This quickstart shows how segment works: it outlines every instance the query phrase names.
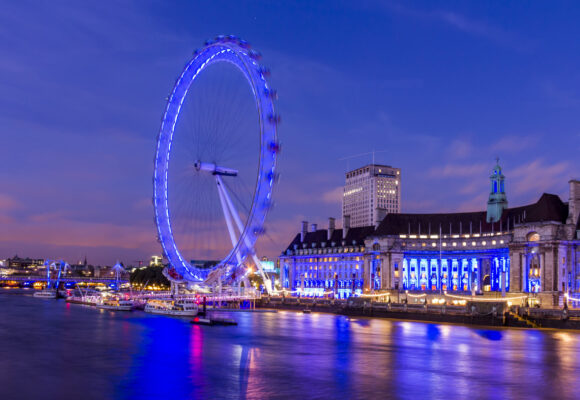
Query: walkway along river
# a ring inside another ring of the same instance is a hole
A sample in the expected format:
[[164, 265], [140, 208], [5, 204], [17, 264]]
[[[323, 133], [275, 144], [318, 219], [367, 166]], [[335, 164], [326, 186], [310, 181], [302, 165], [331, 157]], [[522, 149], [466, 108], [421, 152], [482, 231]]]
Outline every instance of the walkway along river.
[[353, 298], [346, 300], [340, 300], [287, 297], [263, 297], [256, 303], [258, 307], [285, 310], [303, 311], [305, 310], [331, 313], [356, 317], [372, 317], [421, 321], [456, 323], [483, 326], [503, 326], [527, 328], [551, 328], [580, 330], [580, 309], [562, 308], [545, 308], [527, 307], [512, 305], [503, 301], [466, 301], [464, 305], [442, 304], [434, 304], [415, 302], [406, 303], [388, 302], [377, 302], [362, 298]]

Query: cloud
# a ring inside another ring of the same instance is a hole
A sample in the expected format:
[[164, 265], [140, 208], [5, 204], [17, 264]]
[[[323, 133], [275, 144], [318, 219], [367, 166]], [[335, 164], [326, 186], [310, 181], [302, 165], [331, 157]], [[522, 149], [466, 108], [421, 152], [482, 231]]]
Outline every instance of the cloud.
[[498, 44], [514, 48], [520, 51], [527, 51], [531, 46], [531, 42], [510, 31], [504, 29], [490, 24], [482, 20], [473, 19], [459, 13], [445, 10], [435, 10], [429, 11], [409, 8], [400, 4], [394, 3], [381, 3], [389, 10], [402, 15], [421, 20], [439, 23], [452, 28], [456, 30], [470, 35], [487, 39]]
[[570, 84], [570, 88], [561, 86], [552, 81], [545, 81], [539, 86], [549, 102], [548, 106], [559, 108], [578, 108], [580, 105], [580, 98], [575, 90], [571, 88], [575, 86]]
[[525, 136], [505, 136], [496, 142], [491, 144], [489, 148], [491, 152], [499, 152], [510, 153], [514, 151], [518, 151], [531, 148], [537, 145], [540, 141], [540, 136], [536, 135], [527, 135]]
[[436, 207], [437, 203], [432, 199], [416, 199], [413, 198], [409, 199], [405, 199], [402, 203], [402, 213], [423, 213], [427, 212], [426, 210], [432, 209]]
[[0, 193], [0, 211], [10, 211], [18, 208], [20, 205], [14, 198], [8, 195]]
[[464, 138], [454, 139], [449, 146], [447, 153], [450, 157], [458, 159], [466, 158], [470, 156], [473, 151], [473, 147], [470, 141]]
[[488, 194], [483, 192], [474, 196], [473, 196], [467, 200], [461, 202], [452, 212], [467, 212], [480, 211], [485, 209], [485, 206], [488, 200]]
[[489, 164], [481, 163], [477, 163], [475, 164], [448, 164], [441, 167], [435, 167], [431, 168], [428, 172], [429, 176], [436, 177], [472, 177], [476, 178], [486, 174], [486, 170], [490, 168]]
[[552, 164], [546, 163], [544, 159], [539, 158], [523, 164], [515, 168], [510, 171], [508, 184], [506, 192], [516, 193], [519, 198], [532, 200], [544, 192], [551, 192], [557, 194], [561, 194], [565, 191], [570, 172], [572, 170], [571, 165], [567, 160]]
[[10, 225], [4, 226], [0, 234], [0, 241], [7, 242], [29, 242], [43, 245], [64, 246], [80, 246], [88, 248], [107, 246], [130, 249], [148, 247], [157, 248], [155, 240], [155, 226], [129, 226], [106, 223], [76, 221], [61, 217], [56, 214], [36, 215], [24, 220], [13, 221]]
[[476, 179], [471, 180], [465, 184], [460, 186], [458, 193], [464, 195], [472, 195], [476, 193], [480, 193], [485, 191], [484, 189], [485, 187], [483, 183], [485, 182], [482, 180], [483, 176]]
[[340, 186], [331, 190], [324, 193], [323, 193], [322, 197], [322, 201], [325, 203], [330, 204], [342, 204], [342, 199], [344, 190], [344, 186]]

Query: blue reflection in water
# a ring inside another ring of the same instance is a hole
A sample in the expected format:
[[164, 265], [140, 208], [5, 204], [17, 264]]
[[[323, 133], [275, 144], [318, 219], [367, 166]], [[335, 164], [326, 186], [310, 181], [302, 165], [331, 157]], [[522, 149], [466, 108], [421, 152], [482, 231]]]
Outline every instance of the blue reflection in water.
[[427, 338], [432, 341], [436, 341], [440, 336], [441, 334], [440, 330], [438, 326], [434, 324], [427, 324]]
[[351, 333], [349, 317], [340, 316], [335, 318], [335, 338], [334, 342], [336, 347], [335, 352], [335, 367], [337, 372], [335, 381], [337, 386], [337, 390], [343, 393], [348, 393], [350, 389], [350, 381], [351, 377], [349, 372], [350, 370], [351, 347], [350, 349]]
[[367, 319], [351, 319], [341, 316], [284, 312], [276, 314], [231, 313], [240, 324], [236, 327], [205, 327], [192, 325], [186, 320], [146, 314], [142, 312], [118, 313], [28, 297], [0, 295], [0, 385], [3, 399], [58, 398], [109, 399], [234, 399], [317, 398], [325, 399], [408, 398], [440, 398], [451, 399], [478, 398], [536, 398], [545, 394], [555, 398], [574, 398], [580, 369], [580, 337], [577, 333], [548, 331], [485, 329], [451, 325]]
[[475, 330], [476, 333], [480, 336], [486, 339], [494, 341], [498, 341], [502, 339], [502, 335], [501, 331], [497, 330]]

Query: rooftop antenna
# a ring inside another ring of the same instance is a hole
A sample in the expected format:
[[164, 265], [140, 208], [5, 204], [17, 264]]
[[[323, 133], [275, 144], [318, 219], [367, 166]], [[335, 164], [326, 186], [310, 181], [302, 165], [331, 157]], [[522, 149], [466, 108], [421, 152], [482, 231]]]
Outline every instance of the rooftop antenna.
[[375, 162], [375, 154], [378, 153], [386, 153], [387, 151], [388, 150], [383, 150], [375, 151], [373, 148], [373, 151], [345, 157], [341, 158], [339, 158], [339, 161], [343, 161], [346, 160], [347, 162], [347, 172], [350, 168], [349, 167], [349, 160], [355, 158], [359, 158], [357, 157], [372, 155], [372, 163], [374, 166]]

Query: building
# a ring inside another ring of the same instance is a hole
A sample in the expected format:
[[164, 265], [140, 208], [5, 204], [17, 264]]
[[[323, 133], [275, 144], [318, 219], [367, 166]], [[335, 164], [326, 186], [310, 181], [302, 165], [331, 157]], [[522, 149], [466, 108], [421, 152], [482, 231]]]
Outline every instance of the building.
[[1, 274], [5, 276], [8, 275], [34, 275], [46, 269], [44, 265], [45, 259], [40, 259], [22, 258], [16, 255], [14, 257], [4, 260], [2, 264], [3, 264]]
[[343, 196], [342, 206], [343, 224], [345, 216], [350, 216], [350, 226], [354, 228], [375, 225], [381, 221], [387, 213], [401, 213], [401, 169], [389, 166], [374, 164], [370, 164], [346, 173], [346, 178]]
[[302, 229], [292, 241], [280, 258], [280, 281], [283, 288], [293, 291], [299, 290], [301, 294], [319, 296], [333, 292], [336, 297], [345, 298], [355, 294], [361, 294], [364, 286], [363, 273], [366, 252], [365, 241], [375, 230], [374, 226], [350, 228], [347, 215], [343, 229], [335, 229], [335, 218], [329, 218], [329, 225], [327, 229], [317, 229], [317, 224], [312, 224], [309, 232], [307, 221], [302, 222]]
[[376, 228], [372, 226], [335, 230], [332, 219], [328, 229], [318, 230], [315, 225], [308, 233], [303, 227], [280, 257], [281, 281], [286, 289], [306, 294], [333, 292], [342, 297], [355, 293], [415, 291], [419, 292], [494, 295], [517, 293], [529, 295], [531, 300], [547, 305], [558, 305], [566, 294], [580, 298], [580, 181], [574, 180], [569, 181], [569, 198], [566, 204], [556, 195], [543, 193], [536, 203], [507, 209], [507, 199], [501, 167], [495, 166], [490, 179], [491, 187], [487, 211], [443, 214], [388, 214]]

